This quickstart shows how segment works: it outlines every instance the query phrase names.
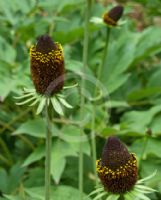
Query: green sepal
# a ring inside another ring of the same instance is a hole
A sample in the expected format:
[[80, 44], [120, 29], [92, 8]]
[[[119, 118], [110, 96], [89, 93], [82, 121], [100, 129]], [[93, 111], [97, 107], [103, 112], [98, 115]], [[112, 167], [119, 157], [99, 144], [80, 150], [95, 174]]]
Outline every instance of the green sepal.
[[66, 107], [70, 109], [74, 108], [63, 98], [59, 97], [58, 98], [59, 100], [61, 104], [62, 104]]
[[70, 86], [64, 86], [63, 89], [70, 89], [78, 86], [78, 83], [75, 84]]
[[55, 111], [59, 114], [63, 116], [64, 114], [64, 113], [61, 106], [59, 102], [56, 98], [57, 97], [52, 97], [51, 100], [51, 102]]
[[35, 97], [37, 96], [32, 96], [32, 97], [28, 99], [18, 103], [15, 104], [17, 105], [23, 105], [28, 103], [37, 98]]
[[46, 103], [46, 98], [44, 96], [40, 101], [40, 102], [37, 109], [36, 114], [37, 115], [41, 113]]

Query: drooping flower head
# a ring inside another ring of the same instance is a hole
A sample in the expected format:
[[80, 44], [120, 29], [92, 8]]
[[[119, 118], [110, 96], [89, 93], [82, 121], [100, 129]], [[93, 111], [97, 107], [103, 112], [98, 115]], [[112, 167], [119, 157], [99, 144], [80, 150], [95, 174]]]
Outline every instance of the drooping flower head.
[[43, 35], [41, 36], [40, 36], [37, 42], [37, 44], [30, 49], [31, 71], [32, 79], [35, 86], [36, 90], [39, 94], [47, 95], [49, 96], [54, 94], [58, 92], [63, 88], [64, 84], [64, 58], [62, 46], [58, 42], [54, 42], [49, 35]]
[[137, 162], [134, 154], [133, 153], [129, 153], [126, 147], [118, 138], [114, 136], [110, 136], [107, 140], [103, 149], [102, 158], [96, 161], [97, 168], [97, 172], [101, 181], [104, 186], [105, 190], [109, 192], [121, 194], [131, 190], [135, 184], [137, 180]]
[[123, 13], [123, 6], [119, 5], [117, 6], [116, 6], [113, 8], [108, 12], [104, 14], [103, 19], [104, 21], [107, 25], [116, 26], [119, 19], [122, 17]]

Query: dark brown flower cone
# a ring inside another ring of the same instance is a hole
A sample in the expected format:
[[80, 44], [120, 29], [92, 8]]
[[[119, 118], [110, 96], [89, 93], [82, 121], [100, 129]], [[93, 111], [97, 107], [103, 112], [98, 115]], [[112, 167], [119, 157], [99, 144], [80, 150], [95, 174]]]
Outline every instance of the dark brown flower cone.
[[121, 18], [123, 14], [123, 9], [124, 11], [123, 6], [119, 5], [117, 6], [116, 6], [109, 11], [108, 13], [109, 17], [115, 21], [116, 22]]
[[124, 8], [122, 7], [124, 6], [122, 6], [120, 5], [116, 6], [113, 8], [107, 13], [106, 12], [103, 18], [105, 23], [109, 25], [116, 26], [119, 19], [122, 17]]
[[97, 171], [101, 181], [104, 186], [105, 190], [106, 190], [113, 193], [120, 193], [118, 194], [124, 193], [131, 190], [135, 184], [137, 180], [137, 162], [134, 154], [130, 154], [127, 149], [126, 146], [116, 137], [113, 136], [109, 137], [103, 149], [102, 158], [99, 160], [97, 160]]
[[130, 155], [125, 145], [121, 143], [119, 139], [117, 137], [113, 136], [112, 136], [110, 137], [109, 137], [105, 144], [104, 149], [103, 147], [102, 160], [102, 164], [111, 168], [112, 169], [117, 169], [118, 167], [123, 165], [127, 163], [127, 162], [130, 158]]
[[63, 87], [64, 83], [64, 61], [63, 50], [60, 44], [56, 42], [54, 42], [48, 35], [44, 35], [40, 37], [39, 38], [37, 44], [30, 49], [31, 71], [32, 79], [35, 86], [37, 92], [44, 95], [48, 95], [49, 96], [59, 92]]

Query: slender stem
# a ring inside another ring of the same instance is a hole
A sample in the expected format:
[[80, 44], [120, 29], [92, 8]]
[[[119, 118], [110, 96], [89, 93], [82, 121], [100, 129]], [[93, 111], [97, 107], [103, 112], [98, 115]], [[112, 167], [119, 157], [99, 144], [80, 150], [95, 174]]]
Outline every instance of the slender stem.
[[47, 130], [46, 137], [46, 152], [45, 169], [45, 200], [50, 200], [50, 188], [51, 180], [50, 176], [51, 172], [51, 153], [52, 139], [51, 122], [51, 120], [49, 114], [48, 102], [48, 98], [46, 98], [45, 114]]
[[96, 161], [97, 157], [96, 152], [96, 139], [95, 128], [95, 124], [96, 112], [95, 105], [94, 103], [93, 108], [92, 120], [91, 129], [91, 138], [92, 152], [93, 167], [93, 169], [95, 177], [95, 183], [97, 187], [98, 184], [97, 176], [96, 167]]
[[103, 59], [101, 65], [100, 65], [98, 70], [97, 79], [99, 80], [101, 76], [102, 70], [105, 64], [108, 52], [108, 48], [110, 35], [111, 28], [107, 27], [106, 30], [106, 41], [104, 49]]
[[141, 166], [141, 163], [143, 159], [144, 161], [144, 156], [147, 146], [149, 137], [147, 134], [144, 138], [143, 148], [139, 161], [139, 166]]
[[119, 200], [124, 200], [124, 198], [125, 200], [124, 195], [121, 194], [119, 198]]
[[[91, 0], [87, 0], [86, 8], [85, 13], [85, 17], [84, 34], [83, 51], [83, 74], [81, 84], [81, 102], [80, 115], [82, 120], [83, 118], [83, 111], [85, 100], [83, 93], [83, 91], [85, 87], [85, 78], [83, 77], [86, 72], [87, 65], [88, 61], [88, 51], [89, 33], [89, 21], [91, 5]], [[82, 200], [83, 200], [83, 172], [84, 174], [83, 165], [83, 152], [82, 141], [80, 140], [79, 157], [79, 190], [80, 194], [79, 199]], [[81, 135], [82, 137], [84, 133], [84, 129], [83, 125], [80, 127], [81, 131]]]
[[[91, 140], [92, 150], [93, 162], [94, 174], [96, 178], [95, 181], [96, 185], [98, 185], [97, 176], [96, 167], [96, 163], [95, 165], [97, 157], [96, 152], [96, 140], [95, 127], [96, 111], [96, 104], [94, 103], [93, 107], [93, 111], [91, 127]], [[105, 44], [103, 57], [102, 62], [99, 67], [97, 77], [96, 85], [94, 93], [94, 95], [97, 95], [98, 83], [99, 82], [102, 71], [103, 68], [105, 64], [108, 51], [108, 47], [110, 34], [110, 28], [107, 27], [106, 34], [106, 42]]]

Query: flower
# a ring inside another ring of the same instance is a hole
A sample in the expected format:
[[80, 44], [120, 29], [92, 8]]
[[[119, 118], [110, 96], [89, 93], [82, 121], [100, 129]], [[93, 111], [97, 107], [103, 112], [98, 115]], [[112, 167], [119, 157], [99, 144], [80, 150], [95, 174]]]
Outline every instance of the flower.
[[106, 191], [116, 194], [122, 194], [128, 191], [132, 190], [137, 180], [137, 173], [138, 175], [137, 168], [137, 163], [135, 155], [132, 153], [130, 154], [125, 146], [118, 138], [114, 136], [110, 136], [107, 140], [103, 149], [102, 158], [96, 161], [98, 175]]
[[35, 88], [24, 88], [24, 94], [14, 98], [20, 100], [15, 104], [20, 105], [29, 104], [29, 106], [34, 106], [38, 104], [36, 114], [40, 114], [43, 110], [46, 105], [52, 105], [53, 109], [60, 115], [64, 115], [64, 110], [63, 112], [62, 106], [69, 108], [73, 108], [66, 100], [66, 96], [60, 93], [62, 89], [69, 89], [77, 86], [77, 84], [69, 86], [64, 86], [64, 59], [63, 50], [61, 44], [52, 40], [50, 36], [46, 35], [43, 35], [39, 37], [37, 44], [30, 49], [30, 59], [31, 64], [30, 66], [32, 79], [34, 84]]
[[44, 94], [48, 96], [52, 95], [59, 92], [63, 87], [64, 83], [64, 58], [62, 46], [58, 42], [54, 42], [49, 35], [43, 35], [41, 36], [40, 36], [36, 45], [31, 47], [30, 51], [30, 55], [31, 65], [30, 64], [32, 79], [34, 84], [37, 92], [40, 94]]
[[103, 19], [103, 20], [107, 25], [116, 26], [119, 19], [122, 17], [124, 8], [122, 7], [124, 6], [119, 5], [117, 6], [116, 6], [113, 8], [108, 12], [104, 14]]
[[107, 140], [103, 149], [102, 158], [96, 161], [96, 165], [97, 167], [96, 169], [99, 177], [102, 183], [102, 185], [99, 184], [88, 196], [90, 197], [91, 196], [96, 195], [93, 200], [99, 199], [103, 197], [107, 200], [115, 199], [116, 200], [123, 199], [128, 200], [132, 200], [136, 199], [138, 200], [145, 199], [150, 200], [150, 199], [147, 195], [154, 192], [158, 192], [157, 191], [149, 187], [144, 185], [146, 181], [147, 181], [156, 175], [156, 171], [148, 177], [138, 180], [137, 179], [138, 174], [136, 157], [133, 153], [129, 153], [126, 147], [118, 138], [114, 136], [110, 136]]

